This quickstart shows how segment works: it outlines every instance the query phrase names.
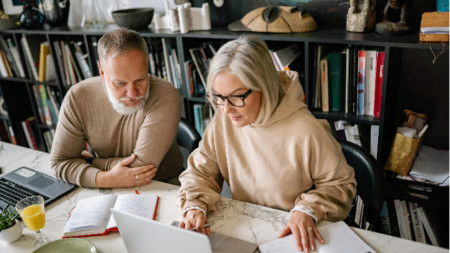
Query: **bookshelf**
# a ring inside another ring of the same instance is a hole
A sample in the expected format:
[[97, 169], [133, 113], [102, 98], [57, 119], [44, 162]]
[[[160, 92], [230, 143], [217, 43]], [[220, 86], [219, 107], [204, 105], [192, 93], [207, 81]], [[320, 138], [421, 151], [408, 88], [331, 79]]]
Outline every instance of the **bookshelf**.
[[[291, 69], [299, 72], [301, 83], [305, 92], [305, 101], [317, 118], [327, 119], [331, 123], [337, 120], [345, 120], [362, 126], [363, 136], [370, 139], [370, 126], [379, 126], [377, 161], [383, 166], [387, 160], [396, 130], [397, 118], [401, 111], [406, 108], [426, 114], [431, 118], [430, 127], [424, 141], [425, 145], [441, 147], [448, 150], [449, 129], [448, 114], [449, 63], [448, 44], [419, 42], [418, 34], [413, 34], [389, 37], [373, 33], [356, 33], [346, 32], [344, 27], [319, 27], [315, 32], [290, 34], [254, 34], [266, 41], [270, 49], [275, 51], [296, 43], [301, 52], [300, 56], [290, 65]], [[381, 108], [380, 117], [339, 112], [324, 112], [311, 107], [314, 83], [314, 56], [317, 45], [327, 45], [333, 48], [374, 48], [385, 52], [384, 76], [382, 85]], [[94, 75], [98, 74], [96, 59], [95, 42], [106, 32], [116, 29], [117, 25], [109, 25], [103, 29], [57, 27], [46, 30], [27, 30], [21, 29], [0, 31], [0, 36], [12, 39], [19, 48], [20, 58], [25, 61], [24, 49], [20, 46], [20, 38], [35, 36], [49, 42], [51, 53], [56, 71], [56, 80], [40, 82], [31, 77], [31, 69], [28, 63], [25, 69], [26, 77], [0, 77], [0, 88], [4, 97], [8, 115], [0, 118], [10, 123], [14, 132], [18, 145], [28, 147], [21, 122], [32, 116], [38, 119], [38, 138], [43, 142], [45, 132], [54, 130], [56, 125], [42, 123], [33, 90], [34, 85], [42, 85], [52, 87], [60, 104], [70, 86], [67, 76], [61, 69], [56, 48], [54, 42], [61, 41], [69, 43], [73, 41], [78, 43], [85, 57], [86, 63]], [[232, 32], [220, 26], [209, 31], [182, 33], [147, 29], [139, 31], [147, 41], [153, 51], [158, 52], [162, 50], [162, 40], [174, 51], [180, 65], [178, 74], [180, 90], [183, 100], [183, 115], [189, 122], [194, 123], [194, 105], [206, 103], [203, 96], [195, 96], [190, 93], [189, 74], [185, 62], [192, 59], [189, 49], [211, 44], [217, 49], [224, 43], [244, 33]], [[385, 172], [387, 186], [385, 194], [386, 199], [403, 199], [438, 208], [448, 217], [448, 188], [439, 188], [433, 192], [428, 200], [412, 197], [404, 180], [396, 179], [390, 172]], [[38, 148], [43, 151], [50, 152], [46, 144]], [[434, 56], [443, 50], [442, 54], [434, 60]], [[446, 199], [445, 205], [439, 204]], [[448, 239], [445, 246], [448, 248]]]

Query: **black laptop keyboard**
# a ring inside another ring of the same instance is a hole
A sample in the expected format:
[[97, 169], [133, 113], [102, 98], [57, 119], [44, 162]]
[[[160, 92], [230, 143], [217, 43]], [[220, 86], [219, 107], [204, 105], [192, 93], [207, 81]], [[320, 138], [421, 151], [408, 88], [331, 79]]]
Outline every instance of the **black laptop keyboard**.
[[[39, 194], [31, 190], [25, 188], [13, 183], [13, 182], [0, 178], [0, 200], [14, 207], [18, 201], [26, 197], [34, 195], [39, 195]], [[43, 196], [44, 200], [45, 200], [49, 199], [47, 197]]]

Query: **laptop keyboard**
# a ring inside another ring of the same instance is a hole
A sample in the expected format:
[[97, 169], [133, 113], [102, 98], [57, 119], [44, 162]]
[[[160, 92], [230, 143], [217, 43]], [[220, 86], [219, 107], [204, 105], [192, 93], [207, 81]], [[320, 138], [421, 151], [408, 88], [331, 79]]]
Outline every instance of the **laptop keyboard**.
[[[0, 178], [0, 200], [9, 204], [14, 207], [18, 201], [26, 197], [35, 195], [39, 195], [39, 194], [31, 190], [25, 188], [13, 183], [13, 182]], [[43, 196], [44, 200], [48, 200], [48, 197]]]

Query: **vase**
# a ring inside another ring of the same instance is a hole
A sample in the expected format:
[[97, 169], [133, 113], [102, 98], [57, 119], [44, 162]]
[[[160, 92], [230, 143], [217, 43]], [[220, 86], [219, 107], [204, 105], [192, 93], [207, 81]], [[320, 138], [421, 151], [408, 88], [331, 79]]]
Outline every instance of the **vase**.
[[0, 231], [0, 240], [5, 242], [9, 243], [13, 242], [17, 240], [21, 237], [23, 229], [22, 223], [18, 220], [16, 219], [14, 225], [8, 228], [4, 229]]
[[29, 2], [25, 3], [23, 12], [19, 15], [19, 21], [21, 25], [29, 29], [33, 29], [42, 27], [42, 24], [43, 26], [45, 20], [44, 16], [38, 9], [34, 8], [30, 0]]
[[56, 26], [65, 25], [67, 21], [69, 7], [70, 3], [69, 0], [40, 0], [39, 3], [40, 9], [45, 17], [47, 23], [52, 26]]

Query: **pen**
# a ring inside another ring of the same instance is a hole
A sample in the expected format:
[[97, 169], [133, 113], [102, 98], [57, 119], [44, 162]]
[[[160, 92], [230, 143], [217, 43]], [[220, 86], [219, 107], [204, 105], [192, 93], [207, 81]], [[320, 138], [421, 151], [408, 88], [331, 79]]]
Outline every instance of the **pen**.
[[[207, 223], [203, 225], [203, 228], [206, 228], [211, 226], [213, 224], [209, 223]], [[188, 229], [191, 231], [196, 231], [196, 228], [190, 228], [192, 229]]]

